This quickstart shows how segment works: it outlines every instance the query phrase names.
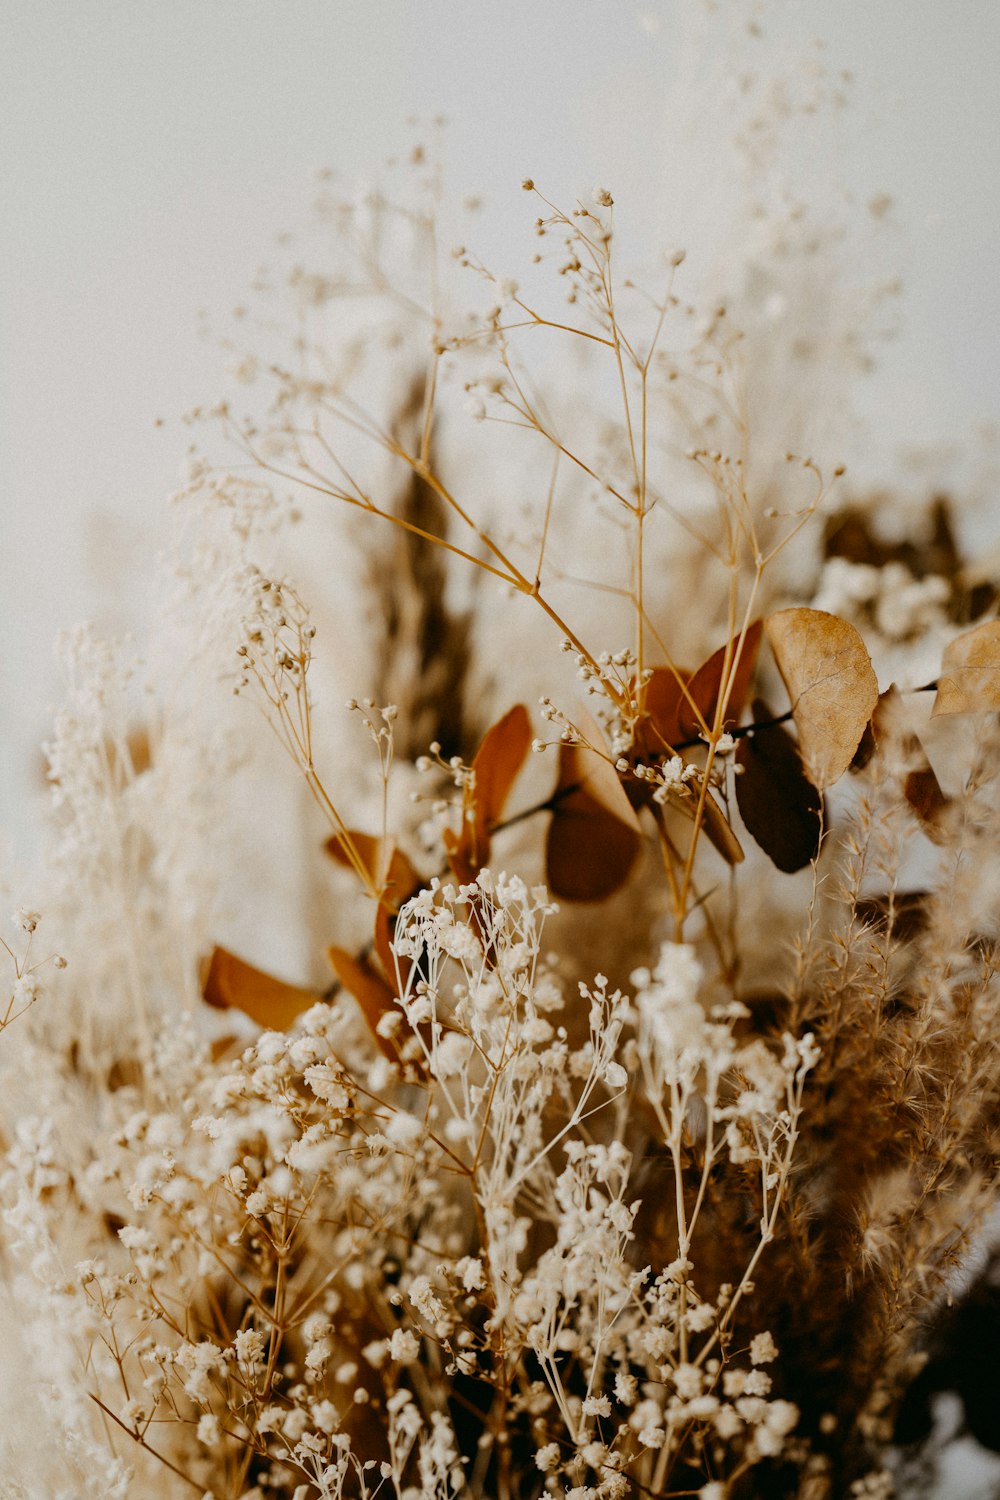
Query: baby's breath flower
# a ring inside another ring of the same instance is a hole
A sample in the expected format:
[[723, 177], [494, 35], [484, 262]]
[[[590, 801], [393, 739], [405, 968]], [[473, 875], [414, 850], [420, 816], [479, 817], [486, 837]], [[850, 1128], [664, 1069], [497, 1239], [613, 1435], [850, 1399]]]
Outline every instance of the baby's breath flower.
[[764, 1331], [754, 1336], [750, 1344], [750, 1361], [755, 1365], [765, 1364], [774, 1361], [778, 1356], [778, 1350], [770, 1332]]

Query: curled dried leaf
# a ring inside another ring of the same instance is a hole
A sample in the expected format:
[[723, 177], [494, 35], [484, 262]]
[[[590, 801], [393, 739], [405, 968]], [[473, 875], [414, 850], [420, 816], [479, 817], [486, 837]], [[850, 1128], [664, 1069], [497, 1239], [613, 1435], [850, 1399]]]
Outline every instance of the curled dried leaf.
[[944, 649], [932, 716], [1000, 710], [1000, 620], [989, 620], [951, 641]]
[[861, 635], [850, 623], [823, 611], [793, 607], [769, 616], [764, 627], [779, 670], [790, 697], [802, 764], [809, 779], [819, 791], [833, 783], [846, 771], [855, 756], [878, 699], [878, 683]]
[[288, 1030], [297, 1018], [321, 999], [316, 992], [286, 983], [250, 965], [224, 948], [216, 947], [207, 964], [202, 983], [202, 994], [207, 1004], [220, 1009], [234, 1008], [242, 1011], [263, 1028], [275, 1030]]

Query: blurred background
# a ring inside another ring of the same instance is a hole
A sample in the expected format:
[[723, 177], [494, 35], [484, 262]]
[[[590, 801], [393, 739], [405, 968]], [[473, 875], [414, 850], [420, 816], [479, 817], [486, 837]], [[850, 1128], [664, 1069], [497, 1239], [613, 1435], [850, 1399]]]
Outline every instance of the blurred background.
[[820, 67], [850, 101], [811, 132], [790, 115], [774, 160], [790, 192], [828, 198], [836, 212], [882, 220], [877, 276], [900, 277], [902, 291], [878, 365], [855, 392], [859, 425], [829, 463], [848, 459], [855, 479], [913, 473], [917, 485], [964, 484], [980, 524], [992, 506], [992, 431], [1000, 388], [1000, 215], [996, 77], [1000, 76], [1000, 11], [994, 1], [777, 0], [768, 6], [668, 0], [512, 0], [490, 7], [437, 0], [294, 0], [6, 0], [0, 68], [2, 139], [0, 495], [6, 568], [0, 820], [15, 864], [32, 860], [40, 801], [37, 748], [61, 692], [52, 649], [56, 632], [85, 617], [112, 632], [143, 625], [150, 573], [167, 531], [167, 503], [189, 440], [179, 415], [220, 393], [223, 358], [201, 323], [218, 325], [242, 296], [281, 231], [304, 221], [319, 169], [332, 168], [348, 188], [377, 180], [382, 161], [414, 140], [414, 119], [448, 118], [444, 152], [449, 193], [481, 197], [474, 248], [498, 270], [516, 273], [530, 250], [530, 208], [518, 185], [529, 174], [562, 204], [602, 183], [615, 192], [617, 224], [632, 247], [684, 245], [696, 265], [724, 254], [734, 195], [752, 190], [754, 163], [736, 159], [729, 137], [733, 104], [748, 76]]

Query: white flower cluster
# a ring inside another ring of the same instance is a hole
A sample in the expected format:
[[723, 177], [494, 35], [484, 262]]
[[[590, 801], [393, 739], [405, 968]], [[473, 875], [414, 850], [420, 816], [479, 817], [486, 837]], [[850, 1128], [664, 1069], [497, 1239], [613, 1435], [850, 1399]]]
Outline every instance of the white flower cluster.
[[[468, 886], [432, 884], [402, 907], [394, 936], [400, 1006], [386, 1022], [405, 1061], [401, 1068], [363, 1039], [347, 1006], [315, 1005], [292, 1033], [263, 1032], [234, 1064], [217, 1066], [184, 1026], [157, 1049], [144, 1090], [119, 1088], [103, 1147], [78, 1169], [61, 1163], [52, 1126], [23, 1127], [7, 1176], [8, 1217], [34, 1255], [37, 1272], [73, 1310], [74, 1337], [87, 1341], [90, 1392], [140, 1444], [176, 1429], [171, 1462], [208, 1491], [239, 1452], [253, 1454], [261, 1494], [373, 1495], [389, 1481], [401, 1497], [481, 1494], [497, 1461], [493, 1430], [522, 1433], [552, 1493], [583, 1500], [623, 1497], [634, 1481], [657, 1491], [677, 1463], [700, 1465], [707, 1495], [732, 1471], [781, 1454], [798, 1416], [764, 1369], [778, 1354], [767, 1332], [738, 1347], [736, 1315], [773, 1227], [794, 1143], [803, 1077], [815, 1058], [812, 1044], [786, 1038], [782, 1053], [735, 1040], [738, 1007], [703, 1008], [704, 976], [692, 947], [666, 943], [653, 971], [637, 971], [633, 1001], [599, 975], [569, 1003], [541, 949], [545, 921], [553, 909], [545, 890], [485, 870]], [[734, 1282], [700, 1290], [696, 1244], [711, 1174], [721, 1161], [757, 1180], [761, 1233]], [[621, 1127], [640, 1110], [673, 1177], [662, 1264], [637, 1263], [638, 1160]], [[469, 1389], [490, 1388], [493, 1415], [469, 1450], [423, 1377], [430, 1361]], [[68, 1280], [50, 1249], [69, 1203], [89, 1231], [89, 1252]]]

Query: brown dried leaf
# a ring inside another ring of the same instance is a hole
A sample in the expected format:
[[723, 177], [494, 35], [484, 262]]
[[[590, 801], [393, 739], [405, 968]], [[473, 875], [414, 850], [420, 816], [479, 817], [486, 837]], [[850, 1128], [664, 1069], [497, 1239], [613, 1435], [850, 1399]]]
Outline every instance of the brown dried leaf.
[[[744, 769], [735, 779], [737, 802], [747, 831], [781, 871], [793, 873], [809, 864], [818, 852], [822, 827], [822, 798], [820, 792], [805, 774], [798, 749], [792, 737], [779, 725], [770, 725], [741, 738], [736, 753], [737, 764]], [[754, 720], [766, 720], [773, 717], [763, 700], [754, 700], [753, 711]]]
[[274, 1030], [288, 1030], [299, 1016], [319, 1001], [321, 997], [316, 993], [284, 982], [250, 965], [224, 948], [216, 947], [209, 960], [202, 984], [202, 996], [208, 1004], [220, 1009], [235, 1008], [241, 1010], [262, 1027]]
[[327, 956], [339, 981], [357, 1000], [377, 1046], [389, 1060], [398, 1061], [398, 1051], [392, 1040], [381, 1035], [377, 1028], [382, 1017], [388, 1012], [399, 1008], [395, 991], [367, 957], [353, 955], [346, 950], [336, 946], [329, 946]]
[[[734, 644], [719, 648], [692, 676], [687, 686], [688, 694], [707, 724], [713, 723], [723, 682], [727, 650], [736, 649]], [[757, 619], [748, 626], [732, 680], [723, 727], [736, 723], [744, 706], [755, 666], [763, 631], [763, 622]], [[683, 698], [677, 717], [682, 739], [687, 740], [699, 735], [700, 726], [689, 702]]]
[[[722, 807], [710, 791], [707, 791], [702, 810], [702, 829], [716, 849], [731, 866], [742, 862], [746, 857]], [[668, 806], [682, 812], [693, 822], [697, 815], [697, 797], [693, 795], [689, 797], [677, 797], [669, 799]], [[647, 797], [637, 805], [654, 807]], [[645, 792], [646, 788], [639, 782], [640, 789]], [[654, 818], [658, 814], [654, 808]]]
[[[349, 829], [347, 836], [369, 875], [374, 887], [382, 892], [383, 898], [394, 911], [421, 887], [421, 880], [405, 853], [390, 839], [385, 843], [381, 838]], [[348, 853], [343, 836], [333, 835], [324, 844], [327, 853], [339, 863], [348, 868], [353, 868], [353, 863]]]
[[472, 768], [475, 774], [470, 800], [463, 810], [462, 828], [457, 843], [453, 842], [453, 866], [459, 880], [474, 879], [481, 867], [488, 862], [492, 827], [499, 821], [508, 796], [529, 751], [531, 742], [531, 728], [529, 716], [524, 706], [519, 704], [512, 708], [487, 731], [472, 761]]
[[[546, 854], [548, 881], [552, 893], [565, 899], [591, 901], [603, 899], [624, 883], [640, 850], [642, 836], [639, 822], [613, 766], [605, 756], [583, 745], [561, 745], [555, 804], [547, 835]], [[600, 730], [587, 718], [580, 725], [592, 745], [601, 745]]]
[[635, 750], [640, 757], [651, 757], [676, 744], [681, 738], [679, 723], [679, 712], [684, 700], [682, 683], [688, 682], [689, 674], [683, 669], [674, 670], [665, 666], [653, 668], [642, 692], [642, 716], [637, 724]]
[[508, 796], [529, 752], [531, 743], [531, 723], [526, 707], [518, 703], [487, 731], [472, 761], [475, 779], [476, 821], [488, 839], [488, 832], [500, 818]]
[[741, 863], [745, 857], [743, 849], [722, 808], [709, 790], [706, 796], [703, 809], [703, 828], [709, 839], [716, 849], [730, 865]]
[[790, 608], [771, 615], [765, 623], [766, 633], [791, 701], [803, 767], [812, 784], [820, 790], [832, 784], [847, 770], [858, 748], [878, 699], [878, 687], [871, 661], [860, 634], [850, 623], [826, 612], [803, 608]]
[[945, 647], [932, 716], [1000, 710], [1000, 620], [989, 620], [953, 640]]
[[[715, 717], [729, 646], [724, 644], [693, 673], [664, 667], [655, 667], [645, 686], [642, 704], [645, 720], [640, 722], [636, 747], [639, 755], [651, 755], [698, 738], [701, 732], [701, 720], [711, 725]], [[763, 623], [755, 620], [748, 626], [730, 690], [724, 725], [737, 721], [746, 699], [760, 645]]]
[[[950, 803], [939, 782], [920, 739], [907, 722], [905, 702], [894, 683], [880, 695], [871, 720], [853, 763], [856, 767], [867, 763], [883, 738], [895, 733], [901, 751], [911, 766], [903, 784], [904, 794], [930, 838], [936, 842], [942, 838], [941, 815]], [[862, 760], [862, 750], [869, 746], [867, 753]]]
[[934, 842], [940, 842], [944, 837], [940, 821], [941, 815], [950, 805], [950, 799], [946, 796], [932, 767], [925, 757], [924, 764], [909, 772], [904, 783], [904, 794], [917, 815], [927, 834]]

